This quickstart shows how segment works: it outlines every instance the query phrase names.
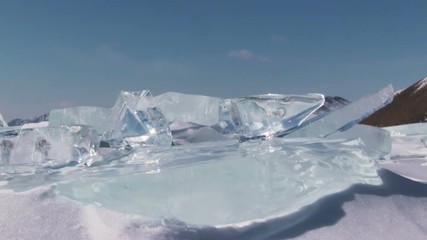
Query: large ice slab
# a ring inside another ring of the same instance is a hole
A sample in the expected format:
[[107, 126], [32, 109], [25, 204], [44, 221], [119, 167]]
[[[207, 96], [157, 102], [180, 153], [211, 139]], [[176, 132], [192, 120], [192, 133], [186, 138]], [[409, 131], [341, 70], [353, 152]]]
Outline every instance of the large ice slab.
[[427, 183], [427, 123], [414, 123], [416, 124], [411, 124], [389, 127], [383, 128], [390, 132], [392, 137], [392, 147], [390, 153], [390, 158], [385, 160], [379, 161], [379, 167], [389, 170], [407, 178], [417, 181]]
[[291, 212], [328, 194], [342, 190], [355, 183], [379, 184], [381, 182], [376, 172], [375, 160], [365, 152], [365, 146], [360, 140], [318, 139], [290, 140], [277, 138], [269, 141], [237, 143], [233, 140], [220, 143], [195, 144], [177, 147], [173, 151], [154, 153], [136, 153], [129, 157], [134, 163], [139, 162], [143, 171], [137, 174], [128, 174], [117, 176], [101, 176], [97, 178], [83, 179], [57, 185], [56, 190], [60, 194], [85, 203], [92, 203], [121, 212], [141, 215], [157, 219], [162, 218], [172, 218], [194, 224], [211, 225], [245, 224], [250, 221], [258, 220]]
[[201, 125], [189, 122], [185, 123], [179, 122], [171, 122], [170, 127], [173, 138], [173, 143], [176, 145], [180, 145], [192, 143], [196, 143], [212, 141], [222, 141], [231, 139], [235, 136], [226, 135], [222, 134], [212, 127], [208, 126]]
[[391, 102], [394, 96], [394, 90], [391, 84], [380, 90], [375, 94], [362, 98], [343, 107], [335, 111], [318, 120], [311, 123], [289, 134], [287, 137], [324, 137], [338, 131], [350, 128], [377, 110]]
[[383, 157], [387, 157], [392, 149], [392, 142], [390, 132], [385, 129], [375, 127], [366, 125], [356, 124], [350, 128], [343, 131], [336, 132], [332, 134], [327, 136], [328, 139], [348, 139], [348, 140], [352, 139], [362, 141], [365, 146], [365, 150], [369, 152], [372, 155], [376, 153], [380, 154], [375, 158], [379, 160]]
[[168, 122], [158, 107], [156, 107], [153, 101], [153, 97], [149, 91], [130, 92], [126, 91], [122, 91], [111, 111], [111, 125], [110, 130], [106, 133], [105, 138], [110, 139], [124, 140], [132, 146], [148, 145], [163, 146], [171, 146], [172, 142], [172, 136], [169, 127]]
[[218, 111], [220, 98], [199, 95], [195, 95], [179, 93], [175, 92], [168, 92], [154, 97], [154, 101], [156, 105], [161, 109], [168, 121], [173, 122], [190, 122], [208, 126], [210, 126], [218, 123]]
[[100, 107], [82, 106], [74, 107], [58, 109], [54, 109], [50, 111], [49, 120], [49, 126], [54, 127], [66, 126], [79, 125], [84, 125], [91, 126], [95, 129], [100, 133], [106, 132], [109, 128], [109, 120], [111, 116], [111, 109], [108, 109]]
[[93, 129], [83, 126], [78, 126], [66, 127], [64, 126], [55, 128], [51, 127], [47, 127], [28, 129], [16, 129], [1, 133], [0, 140], [0, 163], [3, 165], [27, 165], [55, 167], [71, 164], [91, 164], [97, 157], [97, 149], [99, 145], [99, 137]]
[[427, 135], [427, 124], [425, 123], [411, 123], [413, 124], [409, 124], [394, 126], [382, 128], [390, 132], [392, 136], [418, 136]]
[[312, 113], [322, 106], [325, 100], [324, 95], [320, 94], [296, 95], [268, 94], [248, 97], [232, 99], [224, 99], [220, 101], [219, 122], [219, 126], [227, 133], [236, 133], [246, 138], [262, 137], [268, 137], [278, 133], [284, 133], [297, 127]]
[[383, 128], [390, 132], [393, 138], [394, 146], [390, 153], [390, 159], [407, 158], [423, 158], [427, 162], [427, 123], [416, 123], [412, 124], [402, 125], [390, 127]]
[[129, 145], [134, 147], [144, 145], [171, 146], [172, 138], [168, 124], [166, 119], [158, 107], [154, 106], [152, 94], [148, 91], [140, 91], [136, 92], [122, 91], [116, 101], [114, 106], [110, 109], [99, 107], [77, 107], [51, 110], [49, 118], [49, 126], [55, 127], [60, 126], [86, 125], [92, 127], [99, 132], [103, 140], [112, 141], [121, 144]]

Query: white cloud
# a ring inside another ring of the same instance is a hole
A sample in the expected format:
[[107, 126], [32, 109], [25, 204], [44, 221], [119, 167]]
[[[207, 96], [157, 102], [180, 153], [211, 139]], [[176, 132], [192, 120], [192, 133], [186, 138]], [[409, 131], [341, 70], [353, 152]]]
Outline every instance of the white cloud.
[[246, 49], [242, 49], [238, 50], [232, 50], [229, 54], [230, 57], [234, 58], [245, 59], [243, 60], [253, 59], [255, 56], [256, 55], [252, 52]]
[[241, 49], [237, 50], [233, 50], [229, 52], [228, 56], [232, 58], [234, 58], [246, 60], [252, 60], [252, 59], [264, 62], [270, 61], [270, 59], [268, 57], [261, 55], [255, 53], [247, 49]]

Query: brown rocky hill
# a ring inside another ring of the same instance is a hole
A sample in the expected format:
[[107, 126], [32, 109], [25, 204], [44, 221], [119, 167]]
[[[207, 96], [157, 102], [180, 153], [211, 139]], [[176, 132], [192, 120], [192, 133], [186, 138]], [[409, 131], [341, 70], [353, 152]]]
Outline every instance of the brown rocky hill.
[[403, 90], [396, 92], [393, 100], [391, 103], [375, 112], [361, 122], [363, 124], [381, 127], [412, 123], [427, 122], [427, 76], [414, 84]]

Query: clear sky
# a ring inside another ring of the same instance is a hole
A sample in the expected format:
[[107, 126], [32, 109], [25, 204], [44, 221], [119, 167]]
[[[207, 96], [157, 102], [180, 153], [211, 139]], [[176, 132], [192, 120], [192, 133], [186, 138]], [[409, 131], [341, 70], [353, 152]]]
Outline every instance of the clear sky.
[[47, 112], [52, 108], [80, 105], [111, 106], [121, 90], [134, 90], [149, 89], [154, 94], [173, 91], [222, 97], [237, 97], [251, 94], [272, 93], [299, 93], [318, 92], [330, 95], [339, 95], [353, 101], [390, 83], [400, 89], [427, 75], [427, 0], [291, 0], [271, 1], [232, 0], [128, 1], [85, 1], [81, 0], [65, 1], [38, 1], [2, 0], [0, 4], [0, 112], [8, 120], [17, 117], [29, 117]]

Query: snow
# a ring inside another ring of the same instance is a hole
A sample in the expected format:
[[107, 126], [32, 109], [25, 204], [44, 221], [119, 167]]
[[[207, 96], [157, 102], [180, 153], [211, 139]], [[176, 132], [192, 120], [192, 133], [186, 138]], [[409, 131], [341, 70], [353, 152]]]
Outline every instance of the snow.
[[[336, 206], [336, 208], [326, 208], [329, 212], [323, 211], [325, 215], [329, 214], [335, 216], [341, 213], [343, 217], [337, 217], [328, 221], [337, 220], [336, 224], [333, 224], [314, 229], [294, 238], [297, 239], [379, 239], [383, 240], [406, 239], [425, 239], [427, 235], [427, 221], [425, 221], [427, 214], [427, 190], [425, 186], [409, 183], [395, 176], [392, 177], [397, 181], [394, 185], [376, 189], [360, 188], [351, 193], [344, 193], [340, 196], [335, 198], [331, 197], [332, 205], [342, 204], [342, 207]], [[399, 187], [413, 189], [409, 192], [398, 189]], [[316, 217], [320, 220], [326, 217], [320, 215]], [[351, 198], [351, 200], [342, 199], [346, 197]], [[310, 220], [305, 223], [310, 226]]]
[[422, 79], [417, 82], [416, 87], [417, 87], [415, 91], [414, 92], [414, 93], [419, 91], [423, 89], [427, 86], [427, 77], [426, 77]]
[[397, 90], [395, 93], [395, 95], [398, 95], [406, 89], [399, 89], [401, 90]]
[[44, 128], [49, 126], [49, 122], [47, 121], [41, 121], [43, 122], [35, 123], [27, 123], [21, 126], [21, 129], [25, 129], [40, 128]]

